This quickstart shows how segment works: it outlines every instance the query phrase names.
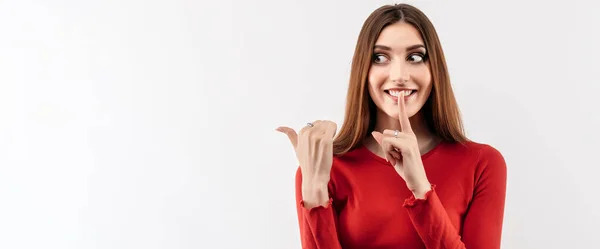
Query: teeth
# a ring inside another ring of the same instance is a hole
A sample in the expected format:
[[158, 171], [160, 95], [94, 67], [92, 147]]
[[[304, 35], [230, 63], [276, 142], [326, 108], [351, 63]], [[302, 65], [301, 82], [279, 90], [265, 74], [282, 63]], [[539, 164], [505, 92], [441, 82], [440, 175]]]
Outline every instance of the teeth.
[[390, 89], [389, 94], [395, 97], [398, 97], [400, 94], [400, 92], [404, 92], [404, 96], [406, 96], [410, 95], [413, 91], [414, 90], [407, 90], [401, 91], [395, 90], [391, 90]]

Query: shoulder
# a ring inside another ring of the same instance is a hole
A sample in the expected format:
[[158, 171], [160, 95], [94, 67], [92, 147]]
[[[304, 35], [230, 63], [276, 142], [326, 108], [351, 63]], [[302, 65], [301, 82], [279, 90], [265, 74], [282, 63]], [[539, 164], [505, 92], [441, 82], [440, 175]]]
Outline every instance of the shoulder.
[[463, 146], [465, 150], [469, 151], [475, 160], [476, 166], [477, 171], [481, 174], [487, 173], [491, 173], [500, 176], [506, 175], [507, 165], [503, 154], [495, 147], [489, 144], [472, 141], [464, 142]]
[[475, 151], [477, 152], [480, 163], [491, 163], [497, 165], [504, 165], [505, 167], [505, 160], [503, 154], [495, 147], [489, 144], [473, 142], [470, 142]]
[[474, 141], [467, 141], [462, 143], [454, 143], [449, 146], [451, 151], [455, 153], [461, 154], [465, 156], [469, 155], [479, 160], [504, 160], [502, 153], [498, 149], [491, 145]]

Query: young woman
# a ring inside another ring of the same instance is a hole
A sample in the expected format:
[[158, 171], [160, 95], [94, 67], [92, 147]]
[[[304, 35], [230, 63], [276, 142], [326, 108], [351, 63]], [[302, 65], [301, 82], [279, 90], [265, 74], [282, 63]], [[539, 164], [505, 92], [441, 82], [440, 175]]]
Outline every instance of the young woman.
[[500, 248], [506, 189], [506, 165], [501, 153], [490, 145], [474, 142], [465, 137], [458, 108], [451, 87], [445, 59], [436, 31], [428, 18], [418, 8], [405, 4], [384, 6], [374, 11], [365, 22], [360, 33], [353, 60], [344, 122], [336, 137], [337, 125], [330, 121], [318, 120], [308, 124], [297, 133], [289, 127], [278, 127], [278, 131], [288, 135], [300, 163], [296, 176], [297, 212], [301, 235], [302, 248], [355, 248], [359, 249], [378, 248], [446, 248], [491, 249]]

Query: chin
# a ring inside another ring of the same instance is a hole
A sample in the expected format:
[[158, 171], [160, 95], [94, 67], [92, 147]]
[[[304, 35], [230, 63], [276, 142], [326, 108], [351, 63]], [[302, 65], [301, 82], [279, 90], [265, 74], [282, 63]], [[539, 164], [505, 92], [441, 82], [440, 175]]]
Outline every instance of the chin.
[[[389, 117], [395, 119], [399, 119], [400, 114], [398, 110], [396, 109], [391, 109], [390, 107], [386, 107], [386, 109], [384, 110], [380, 110], [380, 114], [384, 114]], [[408, 117], [411, 118], [414, 114], [412, 110], [413, 109], [408, 109]]]

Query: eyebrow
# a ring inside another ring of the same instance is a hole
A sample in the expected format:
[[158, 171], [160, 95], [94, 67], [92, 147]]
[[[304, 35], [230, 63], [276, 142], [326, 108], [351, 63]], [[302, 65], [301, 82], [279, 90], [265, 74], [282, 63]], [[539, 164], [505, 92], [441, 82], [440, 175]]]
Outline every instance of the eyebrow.
[[[426, 47], [422, 44], [414, 44], [416, 45], [412, 45], [406, 48], [407, 52], [409, 50], [413, 50], [419, 48], [424, 48]], [[374, 49], [379, 49], [389, 51], [393, 50], [389, 47], [384, 45], [376, 45], [375, 44]]]

